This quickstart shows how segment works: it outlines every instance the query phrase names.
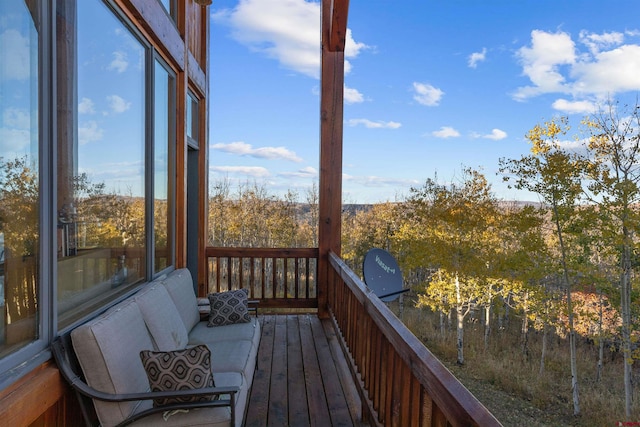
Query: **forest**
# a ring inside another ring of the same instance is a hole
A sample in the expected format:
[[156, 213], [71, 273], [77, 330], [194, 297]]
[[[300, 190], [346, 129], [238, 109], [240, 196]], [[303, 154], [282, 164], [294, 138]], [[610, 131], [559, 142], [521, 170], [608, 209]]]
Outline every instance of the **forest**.
[[[533, 127], [526, 135], [531, 151], [517, 159], [500, 158], [499, 175], [511, 186], [537, 195], [537, 201], [517, 202], [498, 200], [482, 170], [463, 166], [457, 179], [443, 182], [435, 174], [401, 200], [365, 205], [344, 205], [342, 224], [342, 257], [359, 276], [365, 252], [375, 247], [387, 250], [398, 260], [408, 292], [392, 308], [401, 319], [506, 426], [512, 417], [531, 411], [539, 425], [608, 425], [640, 419], [635, 386], [639, 379], [635, 361], [640, 355], [638, 344], [638, 298], [640, 191], [640, 107], [608, 103], [605, 108], [579, 122], [574, 135], [567, 117], [558, 117]], [[264, 185], [248, 182], [234, 187], [227, 180], [210, 183], [209, 208], [209, 245], [245, 247], [317, 247], [318, 193], [315, 185], [302, 195], [290, 190], [284, 197], [271, 195]], [[482, 398], [488, 388], [522, 402], [519, 406]]]

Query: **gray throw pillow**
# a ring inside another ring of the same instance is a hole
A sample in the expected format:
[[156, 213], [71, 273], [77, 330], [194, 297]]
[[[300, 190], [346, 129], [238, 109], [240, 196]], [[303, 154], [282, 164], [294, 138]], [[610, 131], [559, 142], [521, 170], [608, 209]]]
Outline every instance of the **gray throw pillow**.
[[[140, 357], [148, 378], [150, 386], [152, 391], [169, 391], [197, 389], [215, 386], [211, 368], [211, 353], [206, 345], [198, 345], [187, 349], [170, 351], [154, 351], [144, 350], [140, 352]], [[215, 400], [215, 396], [196, 396], [198, 397], [154, 399], [154, 406], [158, 406], [173, 403], [183, 403]]]
[[208, 324], [209, 327], [240, 323], [245, 323], [250, 322], [248, 307], [248, 289], [235, 290], [217, 293], [212, 293], [208, 295], [210, 303], [210, 314]]

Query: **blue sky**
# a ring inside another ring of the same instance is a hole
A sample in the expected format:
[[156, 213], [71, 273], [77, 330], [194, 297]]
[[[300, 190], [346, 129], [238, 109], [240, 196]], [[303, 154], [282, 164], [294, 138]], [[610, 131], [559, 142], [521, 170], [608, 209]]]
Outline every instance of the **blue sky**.
[[[535, 200], [535, 196], [508, 189], [497, 172], [500, 158], [518, 158], [530, 150], [524, 134], [537, 124], [565, 114], [576, 131], [582, 118], [605, 104], [608, 98], [634, 103], [640, 91], [640, 1], [563, 1], [363, 0], [350, 2], [346, 55], [343, 174], [343, 202], [348, 203], [369, 203], [401, 200], [431, 177], [443, 182], [459, 179], [463, 166], [482, 170], [500, 199]], [[318, 178], [319, 126], [320, 3], [313, 0], [216, 0], [211, 7], [210, 181], [227, 179], [232, 186], [246, 182], [264, 184], [270, 193], [279, 194], [291, 189], [303, 196]]]

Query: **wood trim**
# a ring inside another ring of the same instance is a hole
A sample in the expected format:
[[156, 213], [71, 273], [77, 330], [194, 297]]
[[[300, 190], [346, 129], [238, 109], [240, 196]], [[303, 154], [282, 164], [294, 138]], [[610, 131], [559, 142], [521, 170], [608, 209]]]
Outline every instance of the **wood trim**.
[[329, 34], [330, 32], [329, 41], [329, 50], [332, 52], [343, 52], [345, 48], [346, 35], [349, 4], [349, 0], [331, 0], [331, 16]]
[[120, 0], [122, 8], [136, 24], [136, 26], [146, 31], [157, 47], [169, 57], [170, 62], [174, 63], [181, 71], [185, 70], [186, 59], [185, 56], [186, 45], [177, 28], [178, 23], [174, 23], [168, 15], [160, 3], [156, 1], [140, 0]]
[[40, 366], [7, 389], [3, 391], [0, 397], [0, 419], [3, 425], [12, 426], [21, 426], [30, 425], [44, 414], [52, 407], [64, 399], [69, 390], [54, 363], [50, 361]]
[[[187, 68], [189, 79], [190, 87], [196, 93], [200, 96], [204, 96], [208, 90], [207, 77], [205, 73], [197, 60], [190, 51], [188, 51]], [[204, 120], [200, 120], [201, 124]]]
[[247, 258], [251, 257], [260, 258], [318, 258], [318, 248], [260, 248], [214, 247], [207, 247], [205, 255], [207, 258], [212, 257]]

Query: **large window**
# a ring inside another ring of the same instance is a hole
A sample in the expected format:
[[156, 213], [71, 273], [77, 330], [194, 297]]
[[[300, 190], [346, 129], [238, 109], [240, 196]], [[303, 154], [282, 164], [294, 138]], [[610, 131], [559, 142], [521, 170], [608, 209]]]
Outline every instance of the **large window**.
[[40, 278], [38, 264], [40, 253], [40, 214], [39, 143], [40, 138], [39, 123], [40, 83], [39, 78], [39, 32], [40, 12], [33, 2], [2, 0], [0, 4], [0, 84], [0, 310], [0, 358], [12, 353], [38, 338], [39, 332]]
[[57, 16], [64, 17], [66, 25], [58, 28], [59, 44], [62, 39], [66, 48], [58, 52], [58, 76], [64, 76], [58, 82], [59, 125], [58, 142], [58, 266], [57, 294], [59, 323], [62, 327], [104, 303], [101, 298], [114, 296], [125, 291], [132, 285], [146, 278], [145, 167], [146, 128], [145, 91], [146, 63], [144, 46], [106, 6], [97, 0], [65, 2]]
[[108, 306], [175, 265], [176, 75], [148, 40], [141, 36], [111, 0], [0, 0], [0, 389], [15, 380], [17, 374], [43, 361], [50, 356], [44, 350], [55, 333]]
[[62, 328], [100, 307], [173, 264], [172, 187], [170, 177], [174, 156], [172, 149], [175, 145], [175, 78], [159, 60], [155, 59], [152, 49], [111, 9], [100, 0], [58, 2], [57, 66], [58, 86], [57, 239], [57, 287], [58, 327]]

